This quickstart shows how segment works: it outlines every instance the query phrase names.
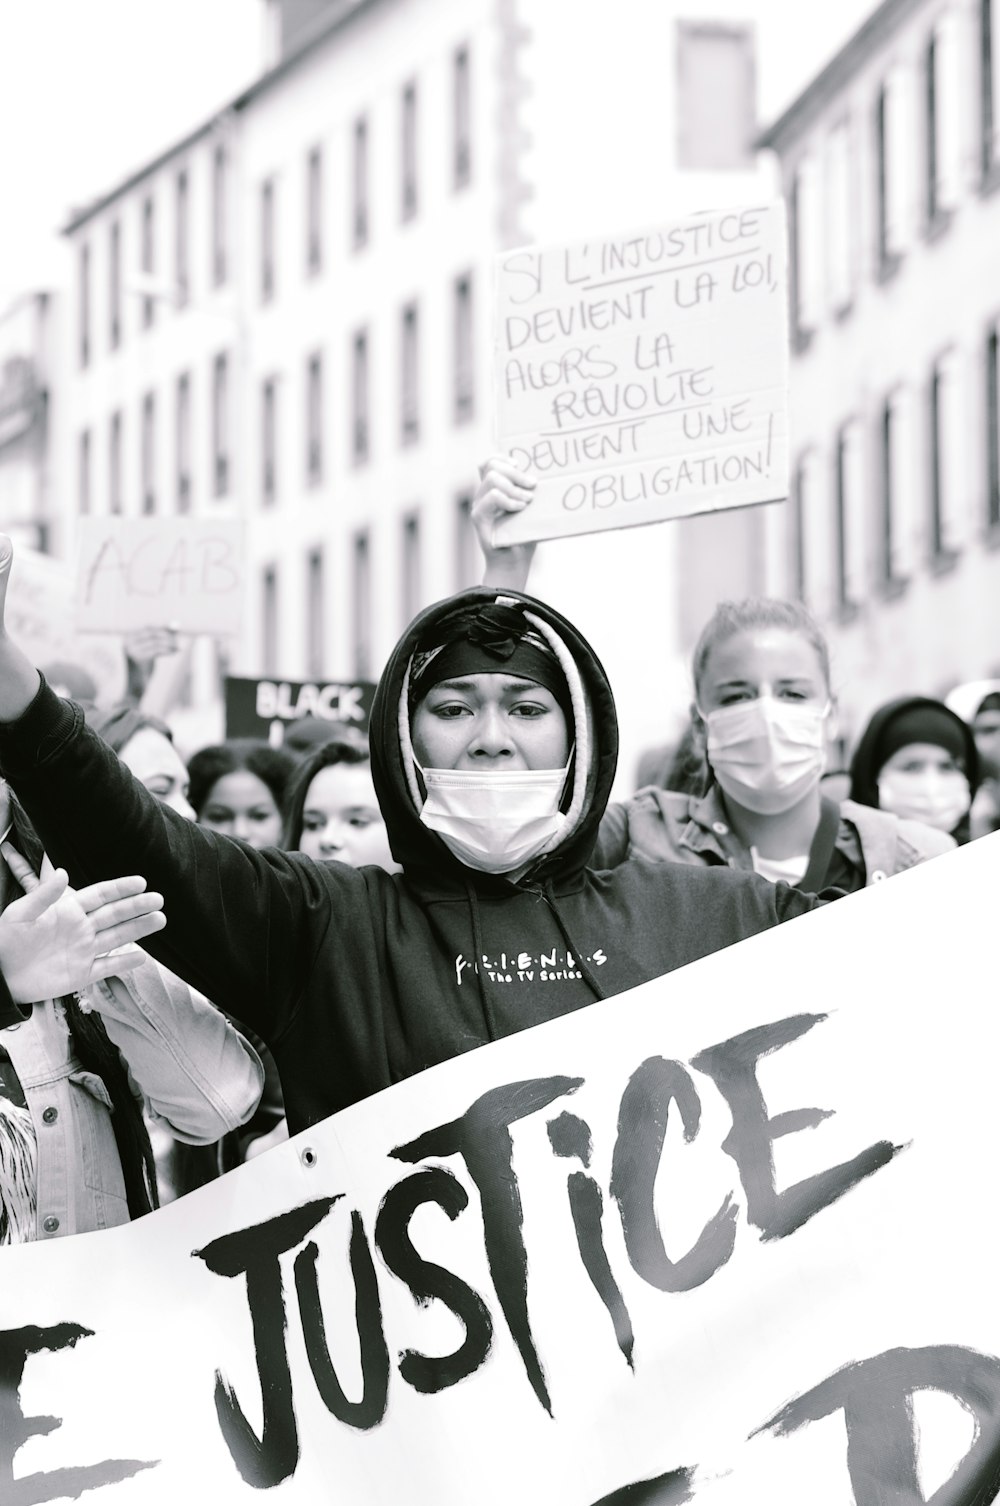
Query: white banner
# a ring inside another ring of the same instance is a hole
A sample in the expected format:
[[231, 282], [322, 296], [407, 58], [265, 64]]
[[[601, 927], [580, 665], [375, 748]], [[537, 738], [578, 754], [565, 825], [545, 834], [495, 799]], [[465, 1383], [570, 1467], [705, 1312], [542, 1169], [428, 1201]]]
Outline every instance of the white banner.
[[239, 632], [244, 572], [243, 525], [235, 521], [210, 522], [188, 518], [156, 518], [126, 519], [111, 517], [85, 517], [79, 521], [79, 557], [77, 579], [77, 628], [82, 631], [123, 631], [174, 623], [182, 632], [226, 635]]
[[[87, 1502], [335, 1502], [350, 1506], [541, 1506], [694, 1502], [698, 1506], [918, 1506], [967, 1506], [992, 1500], [1000, 1468], [1000, 1304], [997, 1299], [995, 918], [1000, 836], [964, 849], [632, 992], [447, 1063], [359, 1105], [133, 1227], [0, 1252], [0, 1500], [10, 1506], [74, 1497]], [[545, 958], [492, 959], [494, 987], [515, 967], [546, 967]]]
[[529, 508], [498, 523], [494, 538], [502, 545], [611, 529], [786, 498], [788, 490], [788, 411], [787, 256], [784, 206], [779, 202], [766, 207], [723, 210], [601, 241], [510, 252], [498, 258], [495, 368], [497, 445], [520, 467], [536, 473], [539, 487]]

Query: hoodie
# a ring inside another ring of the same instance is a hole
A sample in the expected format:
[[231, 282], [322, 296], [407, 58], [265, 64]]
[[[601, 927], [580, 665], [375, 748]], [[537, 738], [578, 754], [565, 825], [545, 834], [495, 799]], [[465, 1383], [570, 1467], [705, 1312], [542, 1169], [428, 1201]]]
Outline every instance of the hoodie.
[[[264, 1038], [278, 1063], [292, 1134], [382, 1088], [472, 1048], [620, 993], [812, 908], [817, 899], [750, 874], [634, 860], [605, 873], [587, 867], [616, 769], [617, 727], [612, 691], [595, 652], [564, 618], [537, 599], [479, 587], [429, 608], [412, 623], [389, 659], [374, 700], [370, 734], [374, 780], [400, 873], [321, 862], [273, 849], [260, 852], [185, 820], [150, 796], [84, 722], [80, 709], [55, 697], [45, 684], [20, 719], [0, 727], [0, 762], [52, 856], [78, 884], [136, 871], [164, 896], [168, 926], [146, 944], [153, 955]], [[442, 615], [462, 603], [522, 603], [566, 670], [577, 740], [566, 821], [557, 844], [515, 882], [466, 868], [419, 819], [409, 745], [406, 694], [411, 660]]]
[[[947, 720], [954, 728], [957, 738], [964, 749], [964, 771], [969, 784], [970, 796], [974, 799], [980, 783], [979, 758], [974, 736], [970, 728], [954, 710], [938, 700], [922, 696], [906, 696], [889, 701], [873, 713], [858, 742], [850, 763], [850, 799], [860, 805], [879, 809], [878, 780], [887, 759], [886, 737], [893, 721], [902, 714], [927, 709]], [[958, 841], [968, 840], [968, 817], [964, 817], [955, 834]]]

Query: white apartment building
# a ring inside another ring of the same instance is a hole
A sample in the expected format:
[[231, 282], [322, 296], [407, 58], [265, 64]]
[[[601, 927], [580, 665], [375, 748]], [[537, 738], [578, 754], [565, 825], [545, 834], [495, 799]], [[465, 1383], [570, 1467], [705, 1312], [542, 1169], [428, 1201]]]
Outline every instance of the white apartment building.
[[1000, 450], [998, 446], [998, 322], [1000, 315], [1000, 25], [999, 0], [884, 0], [861, 29], [762, 138], [779, 156], [791, 220], [793, 257], [791, 419], [795, 481], [791, 508], [766, 510], [768, 585], [773, 593], [803, 596], [831, 636], [844, 732], [853, 737], [876, 704], [907, 691], [941, 694], [957, 683], [1000, 671]]
[[[238, 645], [200, 645], [192, 681], [192, 741], [219, 734], [218, 669], [294, 677], [374, 677], [403, 626], [424, 605], [478, 579], [482, 568], [467, 515], [478, 463], [491, 451], [491, 264], [500, 249], [651, 223], [699, 208], [773, 196], [753, 159], [753, 43], [743, 3], [720, 4], [710, 24], [673, 3], [620, 0], [611, 42], [605, 14], [578, 9], [571, 28], [558, 0], [273, 0], [273, 66], [221, 113], [72, 219], [66, 228], [76, 261], [69, 422], [76, 480], [74, 516], [82, 512], [246, 518], [248, 529], [246, 628]], [[733, 559], [742, 581], [746, 551], [718, 548], [720, 518], [543, 547], [531, 586], [575, 617], [594, 640], [620, 693], [626, 783], [641, 744], [669, 734], [686, 698], [681, 651], [692, 636], [684, 617], [705, 616]]]

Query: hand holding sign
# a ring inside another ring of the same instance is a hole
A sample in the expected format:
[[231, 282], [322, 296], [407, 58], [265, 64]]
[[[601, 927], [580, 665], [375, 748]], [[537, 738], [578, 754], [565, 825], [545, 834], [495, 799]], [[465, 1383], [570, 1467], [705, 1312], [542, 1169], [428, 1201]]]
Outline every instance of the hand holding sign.
[[507, 545], [494, 543], [497, 526], [510, 515], [521, 512], [531, 502], [536, 484], [534, 476], [517, 468], [510, 459], [501, 455], [489, 457], [479, 468], [480, 482], [473, 499], [470, 515], [485, 561], [484, 584], [519, 590], [525, 589], [535, 549], [534, 542]]
[[27, 893], [6, 907], [0, 917], [0, 969], [13, 999], [20, 1004], [76, 992], [99, 980], [131, 970], [145, 960], [141, 950], [109, 954], [165, 927], [162, 896], [146, 892], [146, 880], [138, 876], [103, 881], [74, 892], [69, 886], [66, 871], [44, 864], [41, 879], [7, 840], [0, 847], [10, 870]]

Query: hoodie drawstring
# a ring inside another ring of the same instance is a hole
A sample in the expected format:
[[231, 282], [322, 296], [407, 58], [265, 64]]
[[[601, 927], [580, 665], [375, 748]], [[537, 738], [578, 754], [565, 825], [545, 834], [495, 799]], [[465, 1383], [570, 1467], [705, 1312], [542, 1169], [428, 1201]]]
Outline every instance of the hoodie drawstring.
[[555, 918], [560, 931], [567, 945], [568, 950], [575, 960], [576, 966], [586, 981], [598, 1000], [603, 1000], [606, 996], [592, 969], [583, 957], [582, 952], [571, 935], [567, 924], [558, 906], [551, 879], [546, 879], [543, 886], [544, 896]]
[[469, 879], [465, 878], [464, 883], [470, 911], [471, 924], [475, 954], [475, 972], [478, 982], [481, 1003], [489, 1040], [493, 1042], [500, 1038], [493, 1009], [490, 986], [483, 967], [484, 951], [481, 920], [477, 896], [474, 886]]

